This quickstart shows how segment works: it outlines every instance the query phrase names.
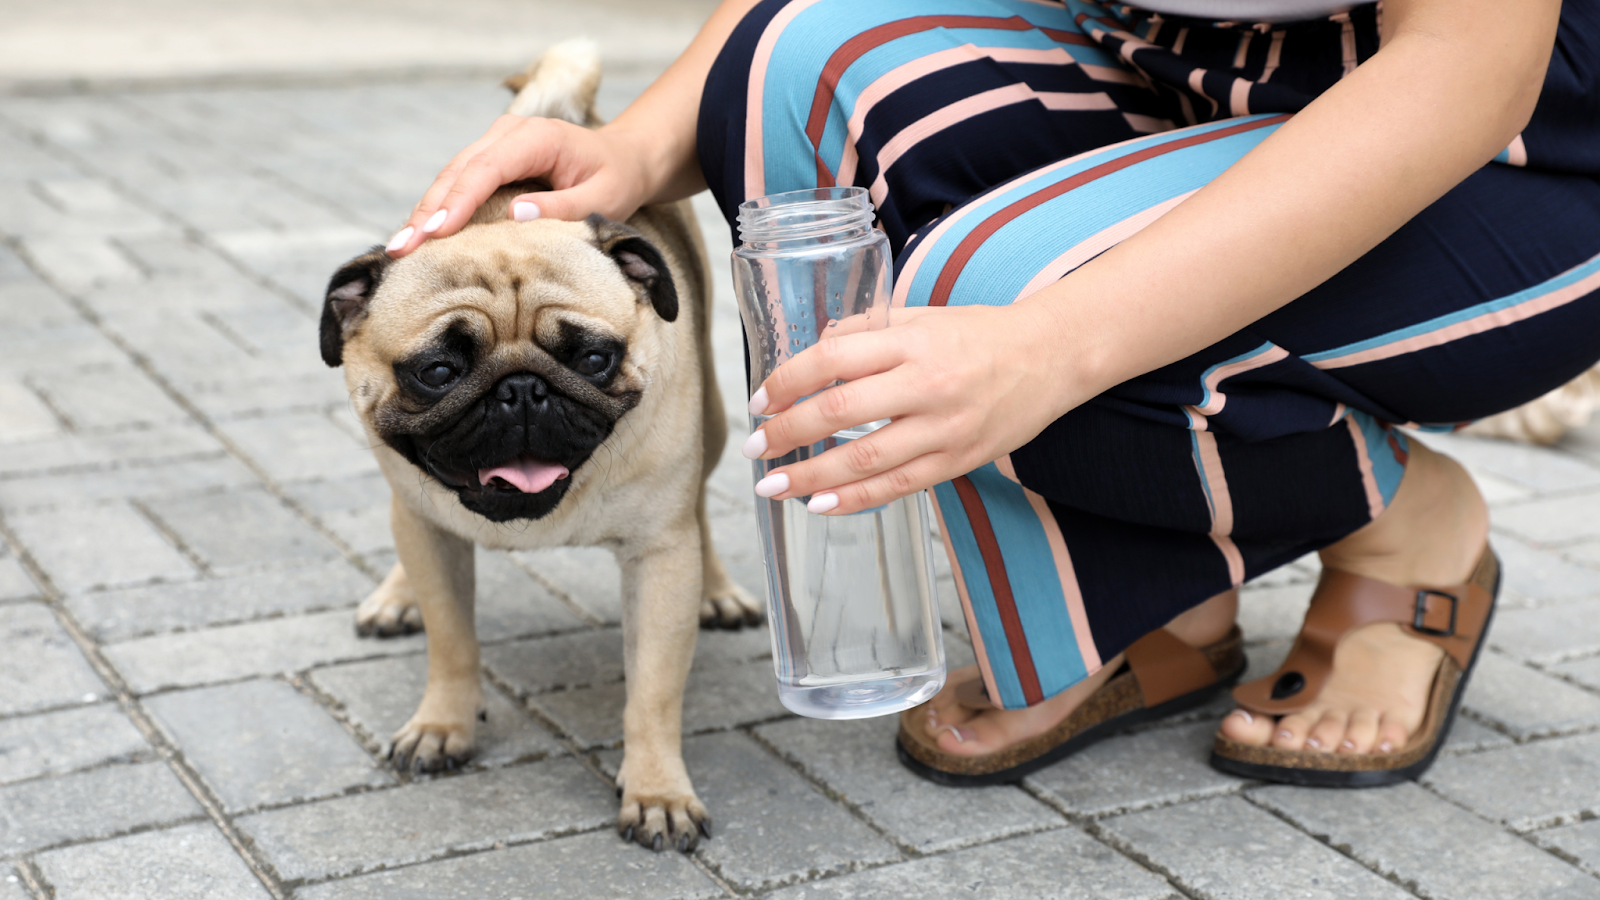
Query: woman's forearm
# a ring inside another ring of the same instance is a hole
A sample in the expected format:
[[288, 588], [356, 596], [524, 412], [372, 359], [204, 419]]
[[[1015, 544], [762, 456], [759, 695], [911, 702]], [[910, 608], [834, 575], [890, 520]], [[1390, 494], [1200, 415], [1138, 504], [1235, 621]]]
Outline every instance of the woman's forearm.
[[724, 0], [678, 59], [619, 116], [601, 130], [627, 139], [637, 149], [647, 184], [645, 204], [665, 202], [686, 198], [707, 187], [697, 159], [696, 134], [699, 106], [706, 78], [718, 54], [736, 25], [760, 0]]
[[1056, 345], [1035, 348], [1070, 386], [1059, 413], [1119, 382], [1190, 355], [1286, 304], [1347, 266], [1493, 157], [1519, 132], [1532, 112], [1545, 72], [1559, 12], [1557, 0], [1530, 0], [1514, 10], [1478, 0], [1416, 0], [1386, 6], [1386, 40], [1380, 52], [1313, 102], [1218, 178], [1147, 228], [1024, 302]]

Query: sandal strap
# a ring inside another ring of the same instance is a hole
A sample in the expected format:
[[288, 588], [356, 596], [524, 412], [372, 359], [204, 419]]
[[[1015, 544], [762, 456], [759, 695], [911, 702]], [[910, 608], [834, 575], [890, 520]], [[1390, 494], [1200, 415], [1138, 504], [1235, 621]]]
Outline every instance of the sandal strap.
[[1125, 652], [1129, 666], [1142, 694], [1144, 705], [1147, 709], [1213, 684], [1218, 680], [1218, 675], [1204, 652], [1185, 643], [1163, 627], [1147, 634], [1129, 646]]
[[1336, 645], [1348, 631], [1374, 622], [1396, 622], [1409, 636], [1437, 645], [1464, 670], [1468, 668], [1491, 610], [1499, 566], [1494, 554], [1486, 547], [1469, 582], [1449, 587], [1400, 587], [1348, 572], [1324, 569], [1293, 647], [1279, 669], [1271, 675], [1235, 687], [1234, 698], [1240, 706], [1255, 713], [1278, 716], [1301, 711], [1317, 699], [1331, 672]]

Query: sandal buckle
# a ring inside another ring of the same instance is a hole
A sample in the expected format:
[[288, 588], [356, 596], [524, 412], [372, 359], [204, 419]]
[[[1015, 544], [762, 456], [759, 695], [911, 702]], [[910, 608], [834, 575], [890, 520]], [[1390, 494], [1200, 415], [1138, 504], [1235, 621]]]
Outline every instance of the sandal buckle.
[[[1460, 600], [1456, 595], [1436, 590], [1422, 589], [1417, 591], [1414, 604], [1413, 629], [1422, 634], [1438, 637], [1451, 637], [1456, 634], [1457, 616]], [[1449, 625], [1444, 629], [1433, 628], [1425, 625], [1430, 597], [1444, 598], [1450, 602]]]

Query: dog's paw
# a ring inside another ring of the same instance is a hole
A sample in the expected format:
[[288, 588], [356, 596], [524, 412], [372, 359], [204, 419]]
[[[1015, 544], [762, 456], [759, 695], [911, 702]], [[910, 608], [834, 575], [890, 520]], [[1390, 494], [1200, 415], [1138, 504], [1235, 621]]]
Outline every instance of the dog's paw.
[[419, 715], [414, 717], [391, 738], [387, 757], [396, 770], [424, 773], [457, 768], [471, 758], [475, 751], [475, 726], [473, 722], [425, 721]]
[[423, 630], [423, 619], [403, 570], [397, 564], [386, 580], [360, 604], [356, 611], [356, 630], [358, 635], [364, 637], [372, 636], [387, 637], [410, 634]]
[[670, 848], [686, 853], [696, 849], [701, 837], [710, 838], [712, 825], [709, 813], [690, 787], [660, 792], [636, 792], [628, 790], [619, 777], [619, 788], [622, 798], [617, 824], [618, 834], [626, 841], [631, 841], [658, 852]]
[[730, 580], [723, 585], [707, 591], [700, 608], [700, 623], [702, 628], [738, 629], [757, 626], [763, 621], [764, 615], [763, 605], [747, 591]]

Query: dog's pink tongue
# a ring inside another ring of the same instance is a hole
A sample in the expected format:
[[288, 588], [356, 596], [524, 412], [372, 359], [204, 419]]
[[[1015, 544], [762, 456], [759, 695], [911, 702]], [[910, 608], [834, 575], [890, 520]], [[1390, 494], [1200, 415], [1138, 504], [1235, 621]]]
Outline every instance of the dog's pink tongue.
[[529, 457], [523, 457], [510, 464], [479, 470], [480, 485], [488, 486], [493, 480], [498, 479], [524, 493], [538, 493], [548, 488], [558, 480], [568, 476], [569, 470], [560, 464], [542, 461]]

